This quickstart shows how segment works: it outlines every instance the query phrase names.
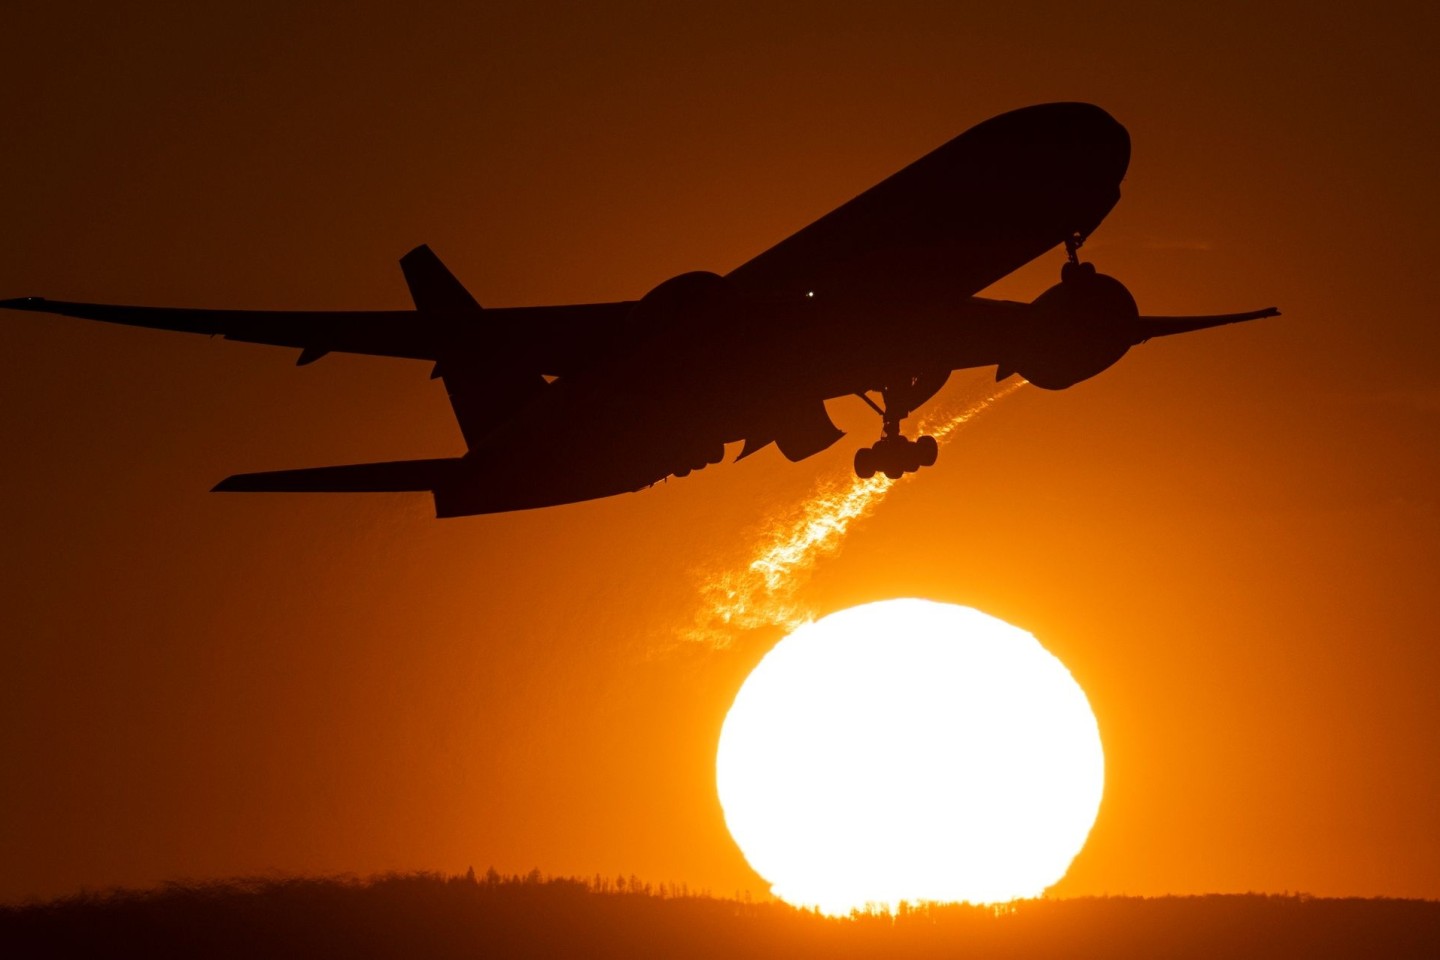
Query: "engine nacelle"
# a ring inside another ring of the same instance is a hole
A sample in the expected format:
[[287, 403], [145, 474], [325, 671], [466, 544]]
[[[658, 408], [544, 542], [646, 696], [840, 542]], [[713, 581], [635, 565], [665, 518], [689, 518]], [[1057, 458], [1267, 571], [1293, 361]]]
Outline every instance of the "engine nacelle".
[[629, 323], [640, 328], [647, 328], [675, 321], [699, 319], [728, 309], [736, 302], [736, 294], [726, 279], [712, 272], [696, 271], [678, 275], [660, 283], [635, 304], [628, 317]]
[[1060, 283], [1043, 292], [1033, 303], [1015, 354], [1001, 368], [1015, 370], [1031, 383], [1046, 389], [1061, 390], [1101, 373], [1122, 358], [1132, 344], [1138, 309], [1132, 295], [1118, 279], [1097, 273], [1089, 264], [1067, 264]]

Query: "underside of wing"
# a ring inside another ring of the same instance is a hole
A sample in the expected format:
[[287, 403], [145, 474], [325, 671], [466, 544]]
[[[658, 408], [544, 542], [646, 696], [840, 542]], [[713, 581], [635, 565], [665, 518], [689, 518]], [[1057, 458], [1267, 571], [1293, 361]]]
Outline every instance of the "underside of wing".
[[836, 295], [875, 301], [954, 300], [972, 295], [1074, 235], [1088, 236], [1116, 203], [1129, 158], [1129, 137], [1124, 128], [1100, 108], [1088, 104], [1056, 103], [1021, 109], [989, 120], [966, 132], [733, 271], [728, 277], [747, 297], [780, 299]]
[[1135, 319], [1136, 345], [1154, 337], [1173, 335], [1231, 324], [1279, 316], [1279, 310], [1273, 307], [1238, 313], [1217, 315], [1173, 316], [1140, 316]]

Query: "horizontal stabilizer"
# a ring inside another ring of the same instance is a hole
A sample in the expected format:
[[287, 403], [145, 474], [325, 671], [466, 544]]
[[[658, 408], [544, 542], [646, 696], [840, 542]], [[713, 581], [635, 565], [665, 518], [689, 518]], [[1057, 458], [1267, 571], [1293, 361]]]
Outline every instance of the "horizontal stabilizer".
[[461, 462], [460, 458], [448, 458], [355, 464], [241, 474], [226, 478], [212, 489], [216, 492], [370, 492], [433, 491], [456, 473]]

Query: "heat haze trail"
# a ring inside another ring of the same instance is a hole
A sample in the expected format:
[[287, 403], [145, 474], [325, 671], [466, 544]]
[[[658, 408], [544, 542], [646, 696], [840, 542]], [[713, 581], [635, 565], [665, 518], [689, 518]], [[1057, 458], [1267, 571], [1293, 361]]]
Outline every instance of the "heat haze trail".
[[[694, 624], [686, 633], [688, 639], [718, 647], [727, 646], [738, 632], [767, 627], [795, 628], [814, 614], [796, 599], [796, 592], [819, 558], [838, 551], [851, 524], [873, 513], [892, 487], [913, 475], [893, 481], [880, 474], [866, 481], [852, 475], [820, 479], [805, 500], [779, 510], [758, 528], [747, 559], [732, 567], [704, 573], [700, 589], [703, 604]], [[931, 434], [941, 443], [1027, 382], [1016, 376], [980, 398], [964, 401], [958, 410], [951, 406], [919, 421], [919, 432]]]

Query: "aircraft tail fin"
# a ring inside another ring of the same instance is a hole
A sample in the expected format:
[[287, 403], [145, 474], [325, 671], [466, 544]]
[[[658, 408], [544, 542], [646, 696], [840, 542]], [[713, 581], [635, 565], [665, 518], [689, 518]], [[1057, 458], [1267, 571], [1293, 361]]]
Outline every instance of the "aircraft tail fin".
[[401, 258], [400, 265], [423, 326], [444, 344], [452, 331], [466, 330], [466, 342], [488, 344], [487, 351], [449, 350], [440, 354], [431, 376], [443, 378], [459, 427], [470, 450], [484, 447], [497, 425], [512, 414], [514, 409], [543, 390], [545, 382], [538, 371], [513, 368], [507, 361], [504, 330], [496, 322], [487, 323], [480, 305], [428, 246], [420, 245]]
[[216, 492], [369, 492], [432, 491], [446, 482], [459, 468], [460, 458], [446, 458], [355, 464], [239, 474], [228, 477], [211, 489]]
[[451, 321], [477, 317], [481, 311], [480, 305], [427, 245], [420, 245], [401, 258], [400, 265], [417, 310], [422, 316], [442, 321]]

